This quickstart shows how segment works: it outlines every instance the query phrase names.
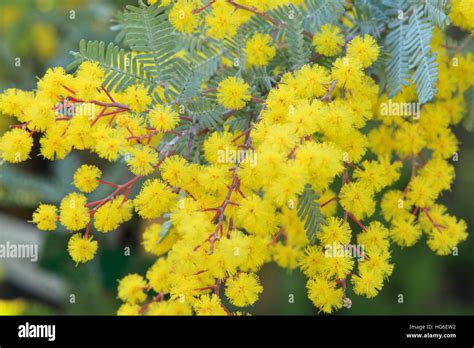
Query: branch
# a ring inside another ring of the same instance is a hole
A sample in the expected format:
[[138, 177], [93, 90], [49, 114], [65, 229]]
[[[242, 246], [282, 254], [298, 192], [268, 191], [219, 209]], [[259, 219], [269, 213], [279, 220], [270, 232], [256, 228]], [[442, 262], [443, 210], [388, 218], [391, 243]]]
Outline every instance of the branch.
[[257, 9], [253, 7], [240, 4], [236, 3], [235, 0], [228, 0], [228, 3], [235, 7], [237, 9], [241, 9], [247, 11], [248, 11], [257, 15], [272, 23], [275, 27], [280, 28], [286, 26], [286, 24], [270, 16], [264, 12], [261, 12]]

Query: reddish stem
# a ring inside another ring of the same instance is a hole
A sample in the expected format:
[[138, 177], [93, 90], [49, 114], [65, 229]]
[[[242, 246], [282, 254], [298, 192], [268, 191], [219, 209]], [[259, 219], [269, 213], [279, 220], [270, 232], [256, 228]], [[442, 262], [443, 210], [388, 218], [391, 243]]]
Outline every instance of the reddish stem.
[[355, 217], [352, 213], [348, 212], [347, 213], [348, 217], [350, 217], [363, 231], [367, 231], [367, 229], [365, 225]]
[[110, 94], [105, 88], [102, 84], [101, 87], [101, 88], [106, 94], [110, 100], [111, 102], [115, 102], [114, 98], [110, 95]]
[[339, 197], [335, 196], [334, 197], [325, 202], [320, 205], [320, 208], [322, 208], [338, 198]]
[[423, 208], [423, 210], [429, 220], [434, 227], [440, 232], [441, 232], [441, 228], [446, 228], [446, 226], [436, 223], [429, 213], [429, 212], [428, 208]]
[[192, 11], [192, 14], [197, 14], [212, 6], [213, 2], [214, 4], [216, 0], [210, 0], [210, 2], [204, 6], [200, 8], [196, 9]]
[[119, 185], [106, 181], [102, 180], [98, 180], [99, 182], [99, 183], [110, 186], [117, 188], [119, 187]]

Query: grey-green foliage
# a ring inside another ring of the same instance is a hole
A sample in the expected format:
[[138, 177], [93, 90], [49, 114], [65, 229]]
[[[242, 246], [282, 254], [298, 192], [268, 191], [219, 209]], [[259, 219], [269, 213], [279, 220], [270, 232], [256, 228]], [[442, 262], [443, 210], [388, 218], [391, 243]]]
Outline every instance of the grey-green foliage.
[[309, 62], [311, 51], [311, 44], [305, 36], [306, 33], [313, 34], [324, 24], [329, 23], [334, 23], [344, 11], [343, 1], [339, 0], [305, 0], [305, 6], [296, 7], [291, 5], [283, 5], [269, 11], [265, 12], [279, 23], [276, 26], [260, 16], [254, 16], [244, 25], [244, 29], [250, 33], [261, 32], [270, 34], [274, 39], [282, 48], [286, 52], [289, 59], [288, 64], [288, 68], [294, 70], [298, 69], [303, 65]]
[[436, 86], [438, 78], [438, 65], [436, 61], [436, 55], [432, 52], [430, 46], [431, 36], [434, 26], [423, 14], [421, 7], [415, 7], [408, 23], [406, 40], [404, 46], [409, 58], [409, 69], [413, 71], [412, 78], [420, 103], [425, 103], [433, 99], [437, 91]]
[[311, 54], [310, 45], [307, 41], [304, 34], [303, 21], [297, 17], [293, 19], [288, 21], [288, 28], [286, 32], [285, 42], [289, 57], [289, 61], [290, 65], [293, 69], [298, 70], [302, 66], [308, 62]]
[[423, 9], [425, 17], [436, 25], [441, 28], [443, 28], [450, 23], [450, 22], [446, 13], [447, 0], [425, 0], [424, 4]]
[[3, 164], [0, 170], [0, 205], [7, 207], [18, 207], [33, 208], [37, 206], [38, 202], [42, 202], [55, 203], [59, 202], [62, 197], [61, 195], [65, 192], [60, 185], [57, 185], [53, 180], [42, 177], [38, 175], [31, 174], [9, 165]]
[[334, 23], [344, 11], [344, 1], [338, 0], [305, 0], [306, 11], [300, 6], [299, 11], [303, 18], [303, 27], [309, 32], [313, 33], [323, 25], [329, 23]]
[[203, 96], [189, 103], [188, 110], [189, 115], [191, 115], [196, 122], [203, 126], [203, 128], [215, 129], [223, 123], [223, 113], [225, 110], [223, 107], [214, 102], [209, 98]]
[[251, 70], [251, 74], [250, 78], [252, 83], [252, 85], [256, 86], [258, 89], [263, 91], [268, 92], [270, 91], [273, 85], [276, 82], [273, 76], [270, 74], [265, 66], [261, 67], [253, 67]]
[[80, 40], [79, 52], [71, 52], [75, 59], [66, 69], [71, 70], [84, 61], [97, 61], [107, 74], [104, 85], [108, 90], [115, 91], [120, 91], [125, 89], [129, 86], [135, 84], [142, 84], [152, 90], [161, 83], [154, 79], [153, 76], [148, 75], [146, 70], [142, 69], [137, 60], [131, 53], [126, 51], [113, 43], [106, 45], [104, 42]]
[[[387, 88], [390, 98], [401, 91], [402, 86], [409, 84], [409, 71], [408, 56], [404, 46], [405, 43], [404, 38], [406, 37], [407, 27], [406, 21], [404, 16], [398, 12], [400, 7], [395, 6], [387, 11], [387, 12], [397, 17], [388, 23], [388, 33], [385, 39], [385, 47], [388, 51], [390, 55], [386, 65], [387, 75]], [[398, 5], [402, 5], [400, 1]]]
[[[143, 0], [139, 0], [138, 6], [127, 6], [124, 12], [117, 15], [115, 28], [120, 30], [116, 43], [81, 42], [79, 52], [74, 53], [73, 67], [85, 60], [98, 61], [107, 72], [106, 87], [114, 91], [122, 91], [132, 84], [138, 83], [146, 86], [153, 94], [154, 103], [174, 103], [192, 120], [179, 126], [178, 131], [184, 131], [197, 126], [222, 132], [225, 123], [233, 132], [247, 128], [247, 119], [238, 113], [228, 121], [225, 116], [227, 111], [217, 103], [214, 96], [201, 92], [203, 82], [207, 82], [207, 88], [215, 88], [219, 82], [228, 76], [242, 77], [251, 84], [253, 96], [266, 95], [278, 80], [274, 72], [276, 65], [280, 71], [297, 70], [313, 60], [310, 37], [320, 30], [323, 24], [336, 24], [344, 13], [352, 23], [351, 28], [346, 28], [346, 41], [355, 35], [371, 34], [383, 44], [381, 56], [386, 63], [386, 71], [379, 77], [391, 98], [412, 80], [421, 103], [427, 102], [435, 96], [438, 71], [434, 53], [430, 50], [430, 39], [435, 25], [442, 27], [447, 24], [446, 0], [355, 0], [352, 5], [352, 15], [347, 15], [345, 0], [305, 0], [303, 5], [283, 5], [270, 10], [263, 15], [254, 15], [240, 28], [236, 36], [219, 40], [206, 37], [203, 24], [192, 34], [183, 34], [173, 29], [166, 17], [171, 6], [147, 5]], [[245, 42], [256, 33], [268, 33], [279, 50], [271, 64], [262, 68], [246, 68]], [[322, 220], [316, 193], [309, 185], [298, 200], [298, 215], [304, 222], [308, 235], [312, 238]], [[192, 161], [199, 161], [203, 158], [200, 145], [205, 138], [193, 132], [178, 140], [176, 144], [176, 152], [186, 156]], [[258, 114], [260, 105], [249, 105], [241, 112], [247, 114]], [[316, 62], [329, 68], [332, 63], [332, 58], [321, 58]], [[224, 59], [228, 59], [233, 66], [224, 66]], [[189, 53], [185, 55], [174, 55], [181, 50]], [[172, 135], [165, 135], [164, 141], [171, 140]], [[384, 69], [372, 69], [377, 75]], [[203, 13], [210, 13], [208, 7]], [[127, 48], [136, 53], [128, 53]], [[155, 92], [162, 88], [163, 93]]]
[[179, 85], [179, 75], [173, 69], [180, 59], [173, 57], [176, 47], [176, 40], [171, 26], [167, 19], [166, 8], [155, 6], [134, 6], [128, 5], [123, 15], [125, 20], [123, 24], [125, 33], [124, 41], [132, 50], [139, 53], [135, 58], [147, 75], [167, 90], [169, 85], [175, 87]]
[[399, 92], [403, 85], [408, 85], [411, 75], [420, 103], [425, 103], [433, 99], [437, 91], [436, 86], [438, 78], [438, 67], [436, 61], [436, 55], [431, 51], [430, 44], [432, 34], [435, 24], [442, 28], [448, 23], [446, 12], [446, 1], [440, 0], [413, 1], [403, 0], [394, 1], [384, 0], [385, 11], [389, 16], [387, 27], [387, 34], [384, 42], [390, 56], [386, 63], [387, 77], [387, 90], [390, 98]]
[[[81, 41], [78, 52], [72, 52], [75, 59], [68, 68], [72, 69], [85, 60], [96, 61], [103, 67], [107, 74], [104, 87], [112, 91], [122, 91], [132, 84], [142, 84], [152, 93], [154, 102], [172, 102], [184, 106], [199, 123], [216, 129], [222, 126], [221, 110], [213, 104], [199, 93], [202, 83], [209, 80], [209, 85], [219, 81], [227, 74], [242, 75], [245, 65], [244, 42], [256, 32], [271, 34], [278, 45], [286, 52], [286, 68], [297, 69], [308, 62], [311, 54], [311, 44], [305, 32], [314, 33], [322, 24], [335, 22], [344, 9], [342, 0], [305, 0], [305, 7], [280, 6], [266, 13], [278, 22], [277, 26], [260, 16], [253, 16], [233, 39], [215, 40], [205, 37], [203, 27], [197, 34], [185, 34], [175, 31], [167, 19], [170, 6], [148, 5], [140, 0], [137, 6], [127, 6], [125, 10], [117, 15], [115, 29], [120, 30], [117, 36], [118, 44], [93, 41]], [[268, 92], [275, 82], [270, 71], [265, 68], [254, 69], [254, 74], [246, 74], [252, 77], [253, 86], [264, 93]], [[234, 62], [234, 67], [222, 70], [224, 57]], [[183, 49], [189, 53], [185, 58], [177, 57], [174, 53]], [[124, 47], [120, 47], [120, 42], [136, 53], [131, 53]], [[163, 88], [163, 93], [157, 93], [157, 87]]]
[[378, 39], [384, 29], [387, 19], [387, 15], [381, 1], [377, 0], [356, 0], [354, 3], [353, 16], [351, 16], [347, 13], [345, 13], [345, 17], [353, 24], [349, 31], [350, 35], [351, 36], [357, 33], [363, 35], [368, 34]]
[[72, 176], [74, 171], [80, 164], [78, 158], [71, 154], [61, 161], [52, 162], [52, 176], [46, 177], [26, 172], [12, 165], [4, 164], [0, 167], [0, 205], [7, 206], [13, 206], [29, 208], [33, 208], [37, 206], [38, 202], [58, 204], [64, 195], [71, 190]]
[[316, 233], [319, 229], [321, 224], [325, 221], [323, 215], [321, 214], [320, 207], [319, 203], [317, 201], [319, 198], [318, 194], [315, 192], [311, 185], [307, 184], [298, 200], [297, 209], [297, 214], [298, 216], [304, 224], [304, 225], [308, 239], [311, 243], [315, 242]]
[[[74, 172], [83, 162], [76, 154], [72, 153], [65, 157], [65, 159], [51, 162], [51, 175], [45, 176], [26, 172], [13, 165], [7, 164], [0, 165], [0, 205], [7, 207], [13, 206], [31, 209], [36, 208], [39, 202], [46, 203], [59, 204], [62, 198], [74, 188], [72, 184]], [[114, 162], [103, 169], [103, 179], [112, 182], [120, 182], [124, 174], [126, 168], [121, 162]], [[101, 186], [90, 195], [90, 200], [95, 200], [105, 196], [110, 191], [110, 187], [105, 186]]]

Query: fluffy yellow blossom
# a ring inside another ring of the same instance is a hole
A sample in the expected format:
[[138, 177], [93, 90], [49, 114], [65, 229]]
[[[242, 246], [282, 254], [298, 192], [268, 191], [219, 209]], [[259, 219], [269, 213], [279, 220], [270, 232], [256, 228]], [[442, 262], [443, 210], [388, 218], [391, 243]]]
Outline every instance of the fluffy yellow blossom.
[[363, 67], [358, 58], [350, 57], [345, 57], [343, 58], [339, 58], [334, 62], [332, 72], [332, 78], [336, 80], [338, 85], [341, 85], [350, 90], [358, 88], [362, 82], [363, 72]]
[[242, 109], [251, 98], [250, 91], [250, 86], [241, 79], [234, 77], [229, 77], [224, 80], [220, 82], [217, 88], [217, 98], [219, 103], [226, 108], [231, 109]]
[[186, 169], [187, 163], [186, 159], [182, 157], [176, 155], [166, 158], [160, 166], [161, 174], [163, 179], [173, 186], [177, 187], [181, 187], [184, 181], [182, 176]]
[[238, 27], [240, 23], [241, 19], [239, 15], [235, 13], [235, 11], [233, 7], [224, 2], [218, 2], [214, 7], [213, 5], [212, 13], [205, 18], [206, 30], [207, 35], [215, 39], [233, 38], [236, 35]]
[[150, 286], [158, 293], [162, 291], [164, 293], [169, 293], [171, 280], [171, 267], [167, 259], [163, 258], [158, 258], [155, 262], [148, 270], [146, 274], [146, 278]]
[[140, 192], [134, 200], [134, 205], [136, 210], [141, 217], [149, 219], [150, 218], [154, 218], [159, 216], [165, 212], [176, 195], [159, 179], [150, 179], [144, 183]]
[[240, 273], [235, 276], [227, 280], [226, 285], [225, 294], [229, 299], [233, 305], [240, 307], [248, 306], [254, 304], [258, 299], [259, 294], [263, 291], [263, 287], [259, 284], [259, 280], [256, 274], [252, 274]]
[[116, 161], [119, 156], [120, 151], [124, 143], [124, 138], [123, 134], [119, 131], [102, 125], [94, 126], [94, 130], [92, 136], [95, 143], [93, 150], [102, 158], [106, 159], [110, 161]]
[[147, 146], [138, 146], [133, 148], [129, 152], [129, 158], [127, 161], [127, 163], [131, 172], [136, 175], [148, 175], [154, 171], [155, 167], [158, 163], [158, 155], [156, 151], [151, 148]]
[[385, 193], [381, 201], [381, 208], [383, 216], [386, 221], [390, 221], [395, 218], [407, 214], [408, 210], [410, 207], [409, 203], [405, 200], [403, 192], [398, 190], [390, 190]]
[[194, 29], [199, 23], [199, 18], [193, 12], [195, 8], [195, 1], [187, 0], [178, 0], [171, 9], [169, 13], [169, 20], [173, 27], [177, 30], [184, 33], [192, 33]]
[[40, 140], [41, 150], [40, 148], [41, 155], [45, 158], [49, 160], [60, 159], [64, 159], [68, 153], [72, 150], [72, 143], [71, 139], [65, 136], [66, 131], [66, 127], [62, 125], [58, 125], [49, 129], [45, 134]]
[[128, 200], [125, 200], [123, 195], [119, 195], [112, 200], [107, 202], [99, 208], [97, 210], [94, 214], [94, 226], [98, 231], [106, 233], [117, 229], [120, 224], [127, 221], [131, 219], [132, 215], [133, 205], [132, 201]]
[[123, 102], [126, 103], [133, 112], [142, 112], [148, 109], [148, 106], [151, 102], [151, 98], [148, 94], [147, 89], [143, 86], [137, 85], [131, 85], [124, 91], [123, 96]]
[[299, 246], [285, 245], [279, 242], [275, 245], [273, 255], [273, 259], [280, 267], [285, 268], [291, 270], [295, 269], [298, 265], [299, 259], [302, 255], [302, 251]]
[[439, 255], [448, 255], [453, 253], [457, 247], [458, 243], [464, 241], [467, 237], [467, 226], [464, 220], [458, 220], [454, 217], [447, 216], [443, 219], [442, 223], [443, 223], [442, 227], [438, 226], [434, 227], [430, 234], [429, 238], [427, 241], [429, 248]]
[[226, 313], [221, 304], [219, 297], [214, 294], [212, 295], [203, 295], [198, 299], [194, 305], [194, 309], [197, 315], [218, 315], [222, 316], [227, 314]]
[[12, 163], [16, 163], [24, 161], [29, 158], [29, 154], [33, 146], [33, 139], [30, 134], [26, 130], [15, 128], [4, 134], [0, 139], [0, 157], [4, 160]]
[[118, 297], [123, 301], [131, 304], [135, 304], [144, 302], [146, 298], [145, 289], [147, 285], [145, 279], [141, 276], [137, 274], [129, 274], [123, 278], [119, 281], [118, 290]]
[[98, 242], [93, 240], [92, 236], [87, 237], [83, 236], [79, 233], [75, 233], [69, 240], [68, 245], [68, 251], [71, 257], [76, 263], [76, 265], [80, 263], [84, 263], [89, 261], [93, 259], [97, 251], [98, 247]]
[[407, 200], [410, 204], [421, 208], [425, 208], [431, 206], [434, 202], [438, 195], [439, 191], [425, 178], [421, 176], [418, 176], [409, 182], [409, 189], [407, 195]]
[[34, 93], [20, 90], [15, 88], [6, 89], [1, 95], [0, 93], [0, 112], [3, 114], [16, 117], [19, 121], [24, 122], [28, 121], [29, 116], [26, 113], [34, 99]]
[[255, 195], [252, 195], [242, 200], [236, 218], [236, 224], [246, 229], [248, 232], [258, 234], [272, 233], [275, 229], [276, 224], [274, 207], [267, 201]]
[[308, 292], [308, 297], [319, 310], [327, 313], [331, 313], [335, 309], [340, 309], [343, 304], [343, 292], [342, 288], [336, 288], [335, 282], [328, 281], [322, 278], [318, 277], [317, 278], [309, 280], [306, 285]]
[[347, 48], [347, 56], [350, 58], [354, 58], [359, 59], [363, 67], [365, 68], [369, 66], [378, 59], [379, 51], [376, 41], [369, 35], [367, 34], [363, 36], [356, 36], [348, 43]]
[[177, 239], [176, 233], [168, 232], [162, 228], [161, 224], [152, 224], [144, 231], [143, 236], [143, 246], [146, 251], [155, 255], [160, 255], [170, 250]]
[[422, 233], [421, 228], [415, 223], [413, 214], [406, 217], [395, 218], [392, 222], [390, 230], [390, 235], [393, 240], [398, 244], [403, 247], [409, 247], [414, 245], [420, 237]]
[[373, 252], [364, 255], [364, 261], [359, 263], [359, 270], [364, 273], [371, 270], [376, 273], [380, 274], [384, 278], [382, 279], [387, 279], [392, 273], [394, 268], [393, 264], [389, 263], [391, 256], [389, 251], [380, 251], [378, 252]]
[[316, 52], [325, 56], [334, 56], [341, 53], [344, 43], [344, 39], [340, 29], [338, 27], [329, 25], [330, 24], [325, 24], [319, 29], [321, 30], [314, 35], [312, 40], [316, 50]]
[[49, 204], [42, 204], [34, 211], [32, 218], [32, 222], [41, 230], [48, 231], [52, 231], [56, 229], [57, 215], [57, 207], [53, 205]]
[[121, 305], [117, 311], [117, 315], [120, 316], [136, 316], [140, 314], [140, 309], [141, 309], [139, 305], [127, 303], [125, 303]]
[[102, 174], [101, 170], [95, 166], [91, 165], [83, 165], [78, 168], [74, 174], [74, 184], [77, 188], [83, 192], [87, 193], [91, 192], [96, 189], [99, 184], [99, 179]]
[[358, 244], [364, 246], [364, 252], [375, 254], [387, 251], [390, 244], [389, 239], [389, 230], [381, 223], [377, 221], [374, 221], [369, 224], [366, 231], [358, 234], [357, 239]]
[[249, 66], [263, 66], [268, 64], [270, 60], [274, 57], [276, 53], [276, 49], [271, 44], [272, 40], [270, 35], [257, 33], [252, 36], [246, 43], [245, 47], [246, 61]]
[[71, 231], [76, 231], [85, 228], [89, 220], [89, 210], [85, 206], [87, 199], [83, 194], [77, 193], [71, 193], [63, 198], [60, 205], [60, 211], [59, 216], [61, 224]]
[[344, 209], [352, 214], [359, 219], [364, 219], [365, 217], [369, 217], [373, 214], [375, 209], [375, 205], [373, 197], [373, 191], [369, 188], [362, 184], [357, 182], [344, 185], [340, 193], [340, 202]]
[[151, 126], [156, 128], [159, 131], [168, 131], [174, 128], [178, 124], [179, 120], [179, 115], [169, 106], [158, 105], [151, 110], [148, 115], [149, 121]]
[[55, 67], [47, 70], [45, 74], [38, 82], [37, 87], [39, 92], [44, 95], [51, 100], [57, 100], [57, 96], [64, 96], [68, 93], [64, 86], [71, 86], [73, 79], [72, 75], [68, 75], [63, 68], [59, 67]]
[[383, 286], [383, 274], [373, 269], [364, 269], [364, 271], [360, 271], [358, 275], [352, 276], [351, 280], [354, 286], [354, 292], [359, 295], [363, 295], [368, 298], [372, 298], [376, 296]]
[[320, 246], [313, 245], [306, 248], [304, 256], [301, 257], [299, 261], [299, 266], [303, 273], [309, 278], [313, 278], [316, 276], [321, 274], [327, 269], [325, 265], [328, 259]]
[[34, 101], [29, 108], [28, 113], [30, 115], [30, 119], [28, 125], [30, 129], [38, 131], [44, 131], [52, 127], [55, 123], [56, 115], [54, 111], [51, 107], [51, 103], [40, 95], [37, 95]]
[[321, 231], [318, 235], [318, 238], [323, 246], [328, 245], [332, 245], [333, 243], [345, 245], [350, 243], [351, 237], [351, 230], [349, 225], [341, 219], [336, 217], [331, 217], [327, 220], [326, 224], [321, 227]]
[[450, 14], [448, 15], [454, 24], [464, 29], [468, 30], [472, 32], [474, 31], [474, 25], [472, 21], [474, 14], [474, 8], [472, 0], [461, 0], [457, 1], [453, 1]]

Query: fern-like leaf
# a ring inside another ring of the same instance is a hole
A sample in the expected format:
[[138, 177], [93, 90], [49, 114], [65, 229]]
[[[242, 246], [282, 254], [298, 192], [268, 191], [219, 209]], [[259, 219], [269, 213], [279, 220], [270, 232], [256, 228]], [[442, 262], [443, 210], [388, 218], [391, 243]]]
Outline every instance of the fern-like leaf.
[[112, 43], [106, 45], [104, 42], [80, 40], [79, 52], [71, 52], [75, 60], [66, 68], [72, 70], [84, 61], [93, 61], [98, 62], [100, 66], [104, 69], [107, 75], [104, 84], [107, 89], [111, 91], [121, 91], [133, 84], [142, 84], [151, 90], [158, 86], [162, 86], [162, 83], [149, 76], [146, 71], [140, 64], [137, 59], [123, 49]]
[[424, 12], [424, 16], [425, 16], [433, 23], [442, 29], [450, 23], [449, 19], [446, 13], [447, 1], [445, 0], [425, 0], [423, 7]]
[[297, 210], [297, 214], [301, 221], [304, 222], [304, 225], [308, 239], [312, 243], [314, 243], [316, 237], [316, 233], [319, 229], [321, 224], [325, 221], [322, 215], [320, 210], [320, 206], [317, 200], [319, 197], [312, 187], [308, 183], [298, 200]]
[[299, 17], [295, 17], [288, 21], [288, 27], [284, 41], [287, 49], [290, 64], [292, 69], [297, 70], [303, 65], [307, 63], [309, 60], [311, 52], [309, 47], [309, 43], [306, 42], [304, 32], [302, 21]]
[[222, 116], [225, 111], [223, 107], [215, 103], [210, 99], [206, 97], [200, 97], [191, 102], [188, 107], [187, 110], [194, 120], [204, 127], [211, 129], [215, 129], [223, 124], [223, 120]]
[[300, 6], [299, 10], [303, 18], [303, 25], [304, 29], [312, 33], [319, 29], [323, 25], [327, 23], [331, 23], [335, 22], [338, 18], [344, 11], [344, 0], [305, 0], [305, 6]]
[[349, 32], [349, 36], [353, 36], [357, 34], [363, 35], [368, 34], [374, 37], [380, 37], [380, 34], [384, 28], [387, 19], [387, 15], [381, 6], [380, 1], [375, 0], [356, 0], [354, 4], [353, 16], [347, 14], [346, 18], [353, 23], [353, 25]]
[[412, 77], [419, 100], [422, 104], [431, 100], [437, 92], [436, 85], [438, 78], [438, 67], [435, 54], [431, 51], [430, 44], [433, 27], [432, 23], [423, 16], [422, 8], [415, 7], [412, 14], [409, 19], [407, 33], [404, 47], [409, 58], [409, 68], [415, 70]]
[[387, 75], [387, 82], [386, 89], [387, 87], [389, 97], [392, 97], [401, 91], [402, 85], [409, 85], [409, 68], [407, 50], [406, 52], [404, 44], [407, 30], [407, 26], [404, 19], [396, 19], [388, 24], [390, 30], [385, 39], [385, 46], [390, 55], [386, 63]]

